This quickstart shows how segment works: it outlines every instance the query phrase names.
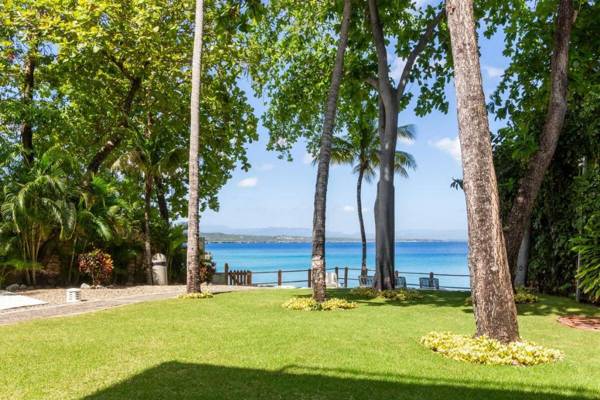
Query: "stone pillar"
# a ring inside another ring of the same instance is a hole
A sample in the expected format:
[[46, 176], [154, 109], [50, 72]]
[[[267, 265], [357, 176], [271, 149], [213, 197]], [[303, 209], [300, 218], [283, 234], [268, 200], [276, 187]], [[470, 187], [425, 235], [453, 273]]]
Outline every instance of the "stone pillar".
[[153, 282], [158, 285], [168, 285], [167, 268], [167, 261], [166, 256], [160, 253], [156, 253], [152, 258], [152, 268]]

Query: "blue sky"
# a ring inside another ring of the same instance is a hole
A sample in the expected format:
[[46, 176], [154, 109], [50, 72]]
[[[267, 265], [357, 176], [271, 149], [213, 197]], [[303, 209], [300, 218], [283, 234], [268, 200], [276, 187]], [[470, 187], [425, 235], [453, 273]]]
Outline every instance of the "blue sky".
[[[399, 115], [399, 125], [414, 124], [416, 128], [416, 139], [413, 143], [399, 142], [398, 148], [412, 153], [418, 164], [417, 170], [411, 173], [408, 179], [396, 177], [396, 232], [423, 231], [427, 235], [435, 236], [435, 232], [452, 231], [466, 238], [466, 212], [463, 192], [450, 189], [451, 177], [462, 177], [453, 82], [445, 88], [450, 105], [447, 115], [436, 111], [422, 118], [414, 115], [414, 103]], [[221, 206], [219, 212], [207, 211], [202, 216], [201, 224], [208, 230], [223, 226], [236, 229], [275, 227], [280, 228], [310, 228], [312, 224], [313, 202], [316, 169], [301, 142], [293, 148], [294, 161], [290, 162], [278, 159], [277, 153], [265, 151], [269, 132], [259, 127], [260, 140], [248, 146], [248, 156], [253, 168], [247, 173], [237, 169], [231, 180], [221, 191], [219, 198]], [[356, 177], [349, 166], [331, 166], [327, 206], [327, 231], [332, 232], [358, 235], [359, 230], [356, 209]], [[480, 35], [482, 73], [485, 94], [488, 98], [497, 85], [508, 62], [502, 55], [503, 37], [499, 34], [489, 40]], [[363, 185], [363, 207], [366, 229], [369, 236], [374, 232], [373, 207], [376, 191], [376, 183]], [[263, 108], [262, 100], [251, 97], [251, 91], [247, 90], [258, 116]], [[401, 71], [402, 61], [390, 58], [392, 75]], [[503, 123], [490, 119], [492, 132], [501, 127]], [[417, 92], [419, 88], [414, 85], [408, 89]]]

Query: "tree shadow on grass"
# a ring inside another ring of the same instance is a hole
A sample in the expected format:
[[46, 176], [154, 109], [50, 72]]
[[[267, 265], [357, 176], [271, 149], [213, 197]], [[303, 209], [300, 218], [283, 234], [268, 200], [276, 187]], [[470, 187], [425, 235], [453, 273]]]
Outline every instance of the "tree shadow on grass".
[[529, 304], [521, 304], [517, 305], [519, 315], [534, 316], [556, 315], [558, 316], [573, 315], [596, 316], [600, 316], [600, 308], [595, 305], [578, 303], [572, 299], [564, 297], [542, 295], [537, 303]]
[[327, 293], [329, 297], [334, 297], [341, 298], [370, 306], [382, 306], [387, 305], [403, 307], [418, 305], [426, 305], [440, 307], [447, 307], [472, 308], [464, 302], [470, 294], [462, 291], [437, 291], [421, 290], [415, 291], [423, 296], [419, 299], [402, 301], [379, 298], [371, 298], [355, 294], [351, 290], [345, 289], [328, 289]]
[[[351, 301], [370, 306], [382, 306], [387, 305], [403, 307], [408, 307], [418, 305], [423, 305], [439, 307], [450, 307], [461, 308], [463, 312], [473, 314], [472, 306], [466, 301], [471, 293], [462, 291], [417, 291], [423, 295], [423, 299], [404, 301], [390, 300], [378, 298], [374, 299], [354, 294], [348, 289], [328, 289], [327, 293], [329, 297], [333, 297], [342, 298]], [[600, 315], [600, 308], [594, 305], [578, 303], [569, 298], [555, 296], [541, 295], [538, 303], [529, 304], [517, 304], [518, 315], [531, 316], [538, 316], [555, 315], [559, 316], [572, 315], [595, 316]], [[310, 297], [309, 293], [299, 297]]]
[[396, 399], [459, 400], [480, 399], [490, 400], [507, 399], [545, 400], [591, 399], [596, 398], [594, 393], [577, 388], [544, 386], [526, 387], [517, 384], [509, 388], [492, 382], [463, 380], [457, 381], [431, 379], [419, 377], [369, 374], [348, 370], [324, 370], [305, 367], [289, 366], [277, 371], [211, 365], [174, 362], [165, 362], [112, 386], [106, 388], [83, 398], [88, 400], [111, 399], [259, 399], [317, 399], [322, 400], [355, 399]]

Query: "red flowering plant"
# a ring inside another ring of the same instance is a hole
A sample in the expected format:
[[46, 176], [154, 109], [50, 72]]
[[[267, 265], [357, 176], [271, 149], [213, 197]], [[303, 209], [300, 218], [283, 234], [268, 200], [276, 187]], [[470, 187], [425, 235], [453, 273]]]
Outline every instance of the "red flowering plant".
[[93, 250], [93, 251], [79, 255], [79, 271], [90, 276], [92, 280], [92, 285], [96, 287], [110, 282], [113, 268], [113, 261], [111, 255], [98, 249]]

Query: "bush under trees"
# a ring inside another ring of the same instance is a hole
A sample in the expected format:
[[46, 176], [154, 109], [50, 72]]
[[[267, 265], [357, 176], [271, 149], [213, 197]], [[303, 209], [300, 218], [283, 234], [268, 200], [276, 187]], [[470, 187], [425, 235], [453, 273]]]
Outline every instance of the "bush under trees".
[[111, 255], [98, 249], [96, 249], [88, 253], [82, 254], [79, 257], [79, 271], [84, 274], [88, 275], [91, 279], [93, 287], [97, 287], [101, 285], [110, 283], [113, 269], [113, 261]]

